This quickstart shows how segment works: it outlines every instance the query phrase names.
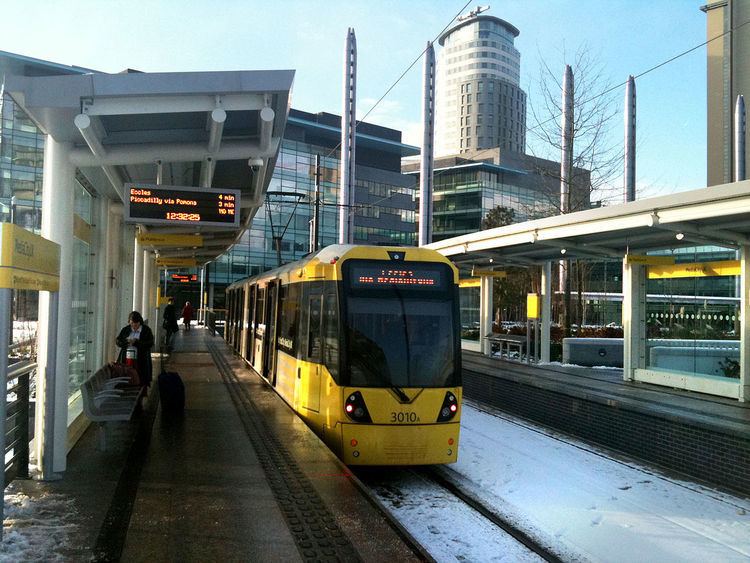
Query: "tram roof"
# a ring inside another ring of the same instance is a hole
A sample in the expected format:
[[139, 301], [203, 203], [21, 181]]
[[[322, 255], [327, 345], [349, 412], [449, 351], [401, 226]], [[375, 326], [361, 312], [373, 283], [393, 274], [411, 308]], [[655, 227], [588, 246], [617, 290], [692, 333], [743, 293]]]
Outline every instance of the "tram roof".
[[[191, 225], [150, 227], [149, 233], [200, 233], [203, 237], [203, 247], [159, 248], [161, 257], [194, 258], [199, 265], [213, 260], [231, 247], [247, 227], [262, 203], [271, 178], [288, 116], [289, 97], [294, 75], [294, 70], [163, 73], [128, 72], [117, 74], [95, 73], [52, 76], [6, 75], [5, 89], [41, 130], [57, 141], [71, 143], [70, 161], [81, 171], [78, 177], [89, 190], [122, 202], [125, 182], [157, 184], [157, 160], [163, 163], [163, 185], [240, 190], [240, 229]], [[274, 111], [269, 124], [269, 111], [260, 112], [267, 107]]]
[[695, 190], [509, 225], [447, 239], [426, 245], [449, 258], [458, 266], [473, 266], [489, 269], [496, 267], [533, 265], [564, 258], [601, 259], [621, 259], [627, 254], [644, 254], [651, 251], [708, 245], [735, 248], [750, 244], [750, 180]]

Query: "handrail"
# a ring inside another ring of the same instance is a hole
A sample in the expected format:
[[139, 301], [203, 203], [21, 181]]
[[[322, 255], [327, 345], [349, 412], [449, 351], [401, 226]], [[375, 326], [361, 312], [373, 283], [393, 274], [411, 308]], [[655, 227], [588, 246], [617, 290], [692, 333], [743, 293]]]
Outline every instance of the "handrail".
[[29, 478], [29, 430], [31, 386], [32, 374], [36, 371], [38, 366], [36, 362], [24, 360], [10, 366], [7, 378], [6, 395], [7, 404], [6, 415], [5, 473], [5, 487], [15, 478]]

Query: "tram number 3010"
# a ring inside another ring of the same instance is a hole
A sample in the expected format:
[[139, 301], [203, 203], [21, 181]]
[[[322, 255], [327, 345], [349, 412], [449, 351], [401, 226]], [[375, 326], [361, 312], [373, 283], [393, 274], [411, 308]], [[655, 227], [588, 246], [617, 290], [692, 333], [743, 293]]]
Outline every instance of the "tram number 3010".
[[391, 423], [415, 423], [420, 422], [419, 416], [413, 412], [391, 412]]

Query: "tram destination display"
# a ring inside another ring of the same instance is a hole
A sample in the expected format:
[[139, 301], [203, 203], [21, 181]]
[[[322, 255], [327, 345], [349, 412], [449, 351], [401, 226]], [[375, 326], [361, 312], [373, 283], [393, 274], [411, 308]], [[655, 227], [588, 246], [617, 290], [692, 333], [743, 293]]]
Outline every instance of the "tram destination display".
[[362, 289], [367, 288], [389, 288], [396, 287], [430, 289], [438, 289], [443, 288], [444, 281], [443, 268], [420, 263], [398, 262], [360, 263], [350, 262], [348, 276], [352, 288]]
[[154, 225], [182, 225], [239, 227], [240, 190], [220, 190], [208, 188], [201, 188], [127, 183], [125, 187], [125, 222]]

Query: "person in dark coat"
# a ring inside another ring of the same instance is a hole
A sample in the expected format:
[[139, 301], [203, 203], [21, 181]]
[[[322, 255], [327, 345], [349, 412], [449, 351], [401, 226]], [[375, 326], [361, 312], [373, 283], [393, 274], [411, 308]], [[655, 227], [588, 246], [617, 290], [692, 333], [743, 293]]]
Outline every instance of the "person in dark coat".
[[143, 323], [143, 319], [141, 315], [138, 311], [133, 311], [129, 314], [128, 321], [128, 325], [122, 328], [116, 339], [117, 346], [121, 348], [118, 358], [118, 362], [125, 363], [127, 350], [131, 346], [135, 348], [136, 352], [136, 366], [142, 386], [149, 386], [152, 379], [152, 370], [151, 349], [154, 344], [154, 337], [153, 333], [149, 327]]
[[192, 319], [193, 315], [193, 308], [189, 300], [185, 305], [182, 311], [183, 322], [186, 330], [190, 330], [190, 323]]
[[166, 349], [171, 352], [174, 336], [179, 330], [176, 308], [174, 304], [174, 298], [169, 296], [167, 306], [165, 307], [163, 315], [163, 327], [166, 332]]

